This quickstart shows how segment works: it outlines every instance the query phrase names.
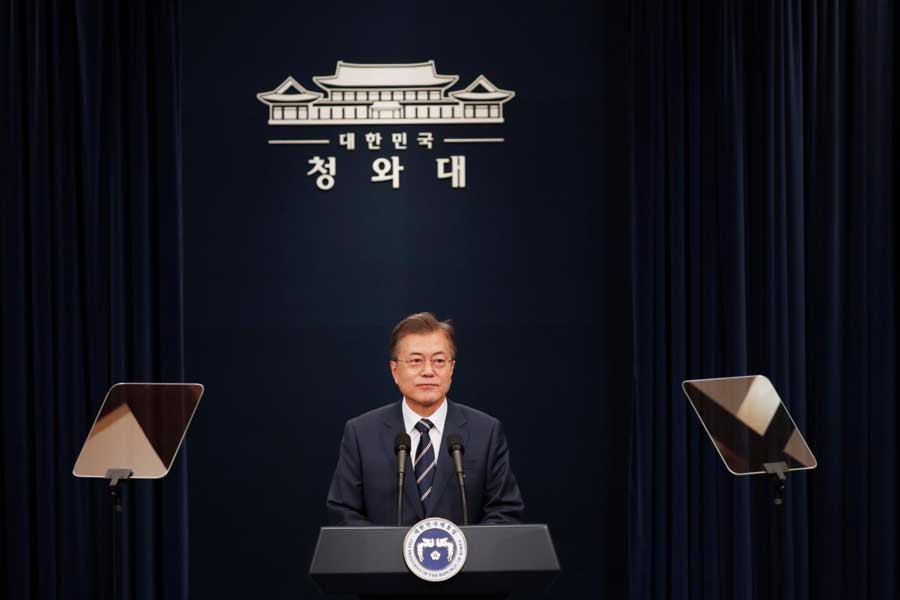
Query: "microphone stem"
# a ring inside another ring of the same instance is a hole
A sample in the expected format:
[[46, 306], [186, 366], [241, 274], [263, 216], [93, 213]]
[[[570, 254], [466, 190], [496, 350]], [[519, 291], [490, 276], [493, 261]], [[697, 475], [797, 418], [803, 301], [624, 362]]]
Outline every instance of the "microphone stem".
[[400, 471], [398, 474], [397, 515], [397, 525], [398, 527], [402, 526], [402, 512], [403, 490], [403, 484], [404, 472]]
[[464, 476], [462, 472], [457, 472], [457, 476], [460, 489], [461, 498], [462, 502], [463, 518], [463, 524], [468, 527], [469, 521], [466, 496], [465, 489]]

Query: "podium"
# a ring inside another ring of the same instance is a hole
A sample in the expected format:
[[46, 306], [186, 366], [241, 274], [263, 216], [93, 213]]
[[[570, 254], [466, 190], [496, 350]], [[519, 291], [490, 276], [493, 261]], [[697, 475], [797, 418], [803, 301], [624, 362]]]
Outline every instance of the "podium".
[[468, 557], [461, 571], [445, 582], [427, 582], [410, 573], [404, 561], [403, 544], [408, 527], [322, 527], [308, 574], [325, 594], [355, 594], [365, 598], [503, 598], [514, 592], [539, 592], [547, 589], [559, 573], [560, 567], [547, 525], [483, 525], [461, 527], [468, 542]]

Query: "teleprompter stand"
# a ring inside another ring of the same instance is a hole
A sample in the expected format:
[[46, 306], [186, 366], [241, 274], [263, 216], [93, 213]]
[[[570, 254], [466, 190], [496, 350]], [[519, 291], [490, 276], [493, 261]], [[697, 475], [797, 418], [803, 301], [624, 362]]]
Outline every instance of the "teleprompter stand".
[[559, 573], [560, 567], [547, 525], [485, 525], [460, 527], [467, 539], [468, 556], [463, 569], [448, 581], [430, 582], [419, 579], [408, 570], [403, 557], [403, 544], [408, 527], [322, 527], [308, 574], [324, 594], [355, 594], [362, 598], [445, 599], [504, 598], [515, 592], [539, 592], [547, 589]]
[[784, 497], [787, 480], [788, 464], [782, 461], [771, 463], [764, 463], [764, 467], [769, 476], [771, 490], [773, 523], [772, 527], [771, 562], [770, 566], [772, 578], [773, 590], [772, 597], [776, 599], [784, 598], [784, 572], [785, 566], [782, 555], [785, 544], [786, 520], [784, 509]]
[[169, 472], [203, 392], [203, 386], [199, 384], [131, 383], [118, 383], [108, 391], [73, 469], [74, 476], [107, 479], [112, 509], [111, 532], [111, 597], [115, 599], [122, 596], [122, 483], [131, 479], [160, 479]]
[[784, 597], [784, 549], [786, 537], [784, 506], [787, 474], [793, 471], [813, 469], [817, 466], [816, 460], [796, 424], [770, 381], [764, 375], [683, 381], [682, 386], [691, 404], [729, 472], [735, 475], [766, 475], [770, 481], [771, 515], [771, 528], [769, 541], [771, 598], [778, 600]]
[[121, 564], [122, 550], [121, 533], [122, 507], [120, 483], [129, 480], [134, 472], [130, 469], [119, 469], [108, 469], [105, 478], [109, 480], [108, 488], [110, 492], [112, 511], [111, 526], [112, 538], [111, 543], [112, 551], [111, 555], [112, 565], [112, 587], [118, 593], [121, 589]]

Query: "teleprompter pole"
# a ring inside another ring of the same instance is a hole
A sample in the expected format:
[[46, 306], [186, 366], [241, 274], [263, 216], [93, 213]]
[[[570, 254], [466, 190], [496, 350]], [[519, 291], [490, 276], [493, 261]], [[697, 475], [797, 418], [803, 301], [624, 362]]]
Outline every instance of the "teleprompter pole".
[[123, 597], [122, 590], [122, 508], [120, 483], [130, 478], [133, 473], [131, 469], [109, 469], [105, 475], [109, 482], [108, 487], [111, 495], [112, 503], [112, 546], [111, 550], [112, 558], [112, 596], [113, 600]]
[[784, 590], [784, 564], [785, 528], [784, 499], [788, 466], [785, 462], [764, 463], [765, 471], [770, 474], [770, 478], [772, 489], [772, 505], [773, 511], [772, 516], [773, 520], [772, 527], [771, 561], [770, 572], [772, 591], [771, 597], [775, 600], [781, 600], [785, 597]]

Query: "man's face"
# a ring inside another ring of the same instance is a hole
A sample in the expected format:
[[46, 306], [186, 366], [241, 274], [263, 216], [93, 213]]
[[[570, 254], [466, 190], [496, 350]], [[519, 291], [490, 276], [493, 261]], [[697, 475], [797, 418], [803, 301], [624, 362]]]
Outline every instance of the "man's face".
[[[438, 407], [450, 388], [453, 370], [455, 365], [449, 342], [442, 331], [425, 334], [410, 334], [400, 339], [397, 346], [397, 360], [389, 361], [393, 379], [414, 410], [430, 414]], [[446, 361], [442, 368], [435, 369], [435, 362], [439, 363]], [[417, 361], [423, 361], [419, 367], [414, 366]]]

